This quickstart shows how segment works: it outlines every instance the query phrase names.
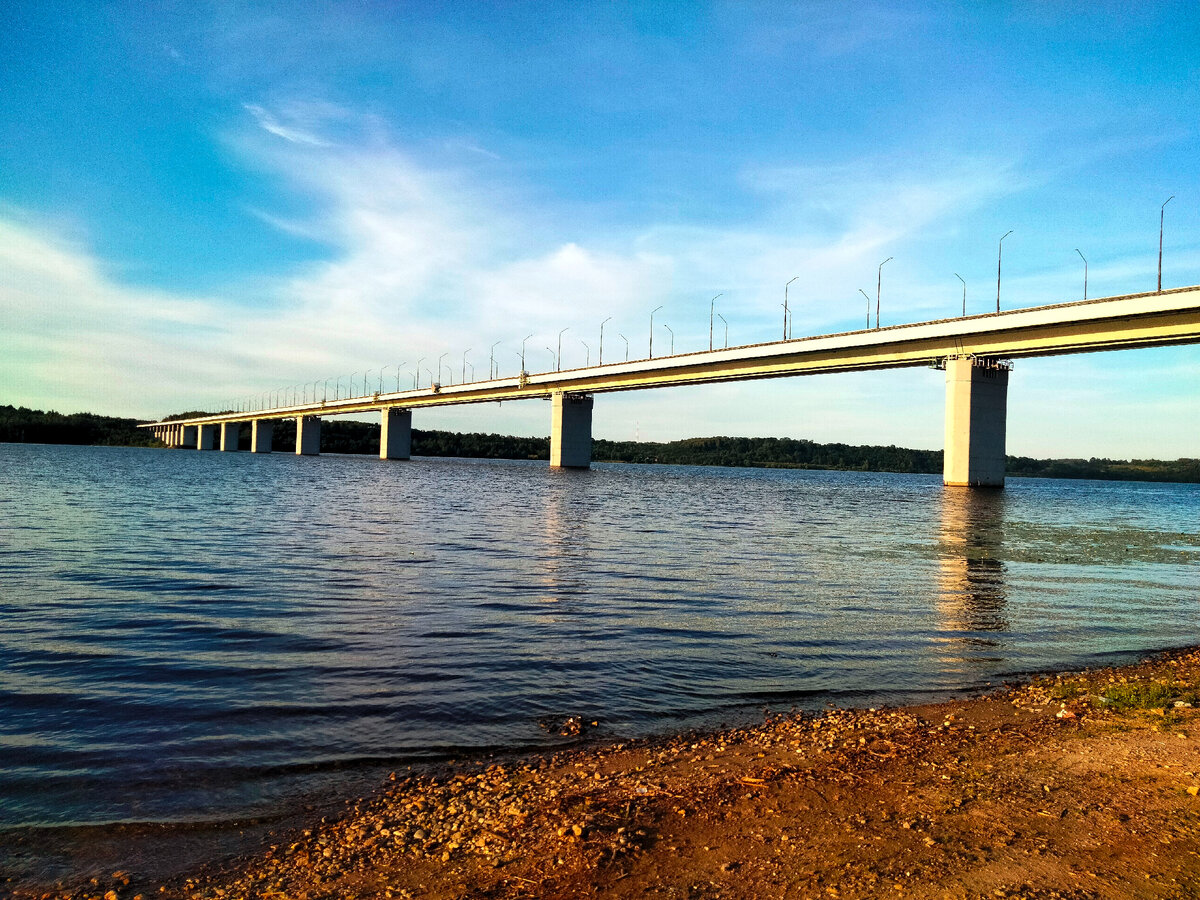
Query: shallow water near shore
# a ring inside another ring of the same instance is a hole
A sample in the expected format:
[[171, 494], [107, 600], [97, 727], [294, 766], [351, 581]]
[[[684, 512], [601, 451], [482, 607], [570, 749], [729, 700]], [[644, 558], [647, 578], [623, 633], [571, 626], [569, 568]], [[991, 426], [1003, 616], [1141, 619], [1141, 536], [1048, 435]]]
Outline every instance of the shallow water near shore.
[[0, 444], [0, 828], [124, 822], [193, 822], [276, 814], [327, 785], [345, 788], [405, 762], [563, 743], [542, 723], [574, 714], [600, 723], [591, 736], [616, 738], [756, 719], [764, 707], [899, 704], [978, 689], [1018, 673], [1115, 662], [1145, 651], [1193, 643], [1200, 617], [1200, 485], [1011, 479], [1004, 492], [946, 490], [931, 476], [597, 464], [590, 472], [556, 472], [537, 462], [424, 459], [387, 463], [374, 459]]

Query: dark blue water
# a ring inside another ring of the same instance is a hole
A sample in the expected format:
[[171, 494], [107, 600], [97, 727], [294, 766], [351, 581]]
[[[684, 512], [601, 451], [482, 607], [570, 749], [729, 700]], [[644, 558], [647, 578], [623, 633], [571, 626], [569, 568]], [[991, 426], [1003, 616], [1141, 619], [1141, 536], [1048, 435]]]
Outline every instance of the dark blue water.
[[373, 459], [0, 444], [0, 825], [206, 820], [271, 810], [345, 776], [418, 759], [561, 742], [538, 725], [542, 718], [577, 714], [600, 721], [599, 736], [636, 735], [759, 717], [762, 707], [898, 703], [995, 683], [1013, 673], [1111, 661], [1123, 654], [1195, 643], [1200, 622], [1200, 486], [1011, 479], [1005, 492], [944, 491], [937, 477], [736, 469], [598, 465], [589, 472], [551, 471], [542, 463], [422, 459], [398, 464]]

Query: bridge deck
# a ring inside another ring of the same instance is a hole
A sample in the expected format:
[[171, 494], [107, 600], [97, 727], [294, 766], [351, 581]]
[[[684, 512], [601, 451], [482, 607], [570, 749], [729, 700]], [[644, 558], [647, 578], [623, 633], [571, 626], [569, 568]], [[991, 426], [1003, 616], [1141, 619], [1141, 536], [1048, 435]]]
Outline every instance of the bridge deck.
[[169, 424], [199, 424], [368, 412], [387, 407], [414, 408], [549, 397], [558, 392], [595, 393], [785, 376], [930, 365], [950, 358], [968, 356], [1005, 359], [1200, 342], [1200, 285], [1158, 292], [1122, 296], [829, 335], [807, 337], [561, 371], [341, 399], [175, 420]]

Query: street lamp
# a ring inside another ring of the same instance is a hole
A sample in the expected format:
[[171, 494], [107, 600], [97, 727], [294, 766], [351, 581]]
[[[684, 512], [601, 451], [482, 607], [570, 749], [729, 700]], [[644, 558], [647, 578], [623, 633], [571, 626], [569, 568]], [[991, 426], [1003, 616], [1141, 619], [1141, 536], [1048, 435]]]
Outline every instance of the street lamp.
[[627, 338], [622, 334], [618, 332], [618, 336], [624, 341], [626, 350], [625, 361], [628, 362], [629, 358], [629, 343]]
[[1000, 294], [1001, 272], [1002, 248], [1002, 243], [1005, 238], [1014, 232], [1010, 229], [1005, 235], [1001, 237], [998, 247], [998, 263], [997, 286], [997, 302], [996, 311], [998, 315], [1000, 311]]
[[[427, 368], [425, 370], [430, 377], [431, 391], [436, 380], [434, 377], [433, 372]], [[440, 378], [440, 372], [438, 376]]]
[[[717, 299], [724, 294], [720, 292], [718, 295], [714, 296], [710, 302], [710, 343], [709, 350], [713, 351], [713, 326], [715, 306], [715, 299]], [[786, 287], [785, 289], [785, 295], [786, 293]]]
[[377, 393], [382, 393], [383, 376], [385, 371], [389, 366], [385, 366], [380, 369], [379, 376]]
[[673, 331], [669, 325], [664, 324], [661, 326], [667, 329], [671, 336], [670, 343], [670, 348], [669, 355], [673, 355], [673, 340], [674, 336]]
[[860, 292], [864, 297], [866, 301], [866, 328], [870, 329], [869, 301], [869, 295], [867, 295], [863, 289], [859, 289]]
[[966, 285], [965, 281], [958, 273], [954, 273], [957, 278], [962, 282], [963, 286], [962, 309], [962, 314], [965, 318], [966, 308]]
[[491, 347], [489, 353], [489, 380], [490, 380], [496, 377], [494, 371], [494, 349], [502, 341], [496, 341]]
[[447, 354], [448, 356], [448, 352], [445, 352], [439, 356], [438, 361], [438, 365], [437, 376], [436, 380], [440, 383], [442, 377], [443, 365], [442, 361]]
[[603, 365], [603, 345], [604, 327], [607, 322], [611, 320], [611, 315], [601, 323], [600, 330], [599, 355], [598, 365]]
[[466, 384], [467, 353], [468, 355], [472, 348], [468, 348], [463, 354], [462, 383]]
[[879, 264], [877, 275], [877, 295], [876, 318], [876, 329], [880, 328], [880, 303], [881, 281], [881, 274], [882, 266], [894, 258], [890, 257]]
[[1084, 261], [1085, 267], [1084, 290], [1083, 299], [1085, 302], [1087, 298], [1088, 266], [1086, 258], [1077, 247], [1076, 251]]
[[721, 319], [723, 323], [725, 328], [724, 347], [726, 350], [728, 347], [728, 324], [724, 317], [720, 314], [717, 314], [717, 318]]
[[1160, 241], [1158, 267], [1158, 293], [1162, 291], [1161, 284], [1162, 255], [1163, 241], [1163, 224], [1165, 212], [1165, 207], [1170, 200], [1175, 198], [1172, 194], [1162, 205], [1160, 209]]
[[558, 339], [557, 346], [558, 348], [556, 356], [556, 370], [561, 370], [561, 338], [563, 333], [567, 330], [569, 330], [569, 326], [561, 330], [558, 334]]
[[525, 345], [527, 340], [532, 337], [532, 334], [526, 336], [522, 341], [520, 357], [521, 359], [521, 374], [524, 375], [526, 371], [525, 366]]
[[783, 329], [783, 339], [788, 340], [788, 287], [800, 276], [796, 276], [785, 284], [784, 320]]
[[364, 374], [362, 390], [364, 398], [368, 393], [368, 381], [367, 377], [372, 370], [368, 369]]
[[653, 331], [654, 315], [657, 311], [662, 309], [664, 305], [661, 305], [652, 310], [650, 317], [649, 359], [653, 359]]
[[348, 392], [348, 399], [351, 399], [354, 395], [354, 379], [358, 373], [356, 372], [351, 375], [350, 378]]
[[414, 371], [414, 389], [419, 388], [419, 373], [421, 368], [421, 364], [425, 358], [419, 358], [416, 364], [416, 368]]
[[590, 347], [586, 341], [581, 340], [581, 342], [585, 348], [586, 353], [585, 360], [585, 367], [590, 367]]
[[546, 347], [547, 351], [551, 353], [552, 357], [554, 360], [555, 370], [558, 371], [558, 358], [554, 349]]

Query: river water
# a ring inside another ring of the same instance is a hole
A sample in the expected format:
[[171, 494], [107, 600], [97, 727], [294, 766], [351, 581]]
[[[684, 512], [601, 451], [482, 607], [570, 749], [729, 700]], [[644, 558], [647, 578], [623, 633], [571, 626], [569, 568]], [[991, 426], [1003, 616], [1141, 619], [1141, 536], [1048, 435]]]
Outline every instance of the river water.
[[270, 811], [357, 774], [371, 777], [407, 762], [563, 743], [541, 723], [574, 714], [599, 723], [592, 737], [615, 738], [760, 719], [763, 708], [898, 704], [978, 689], [1019, 673], [1122, 661], [1135, 653], [1196, 643], [1200, 616], [1200, 486], [1012, 479], [1004, 492], [947, 491], [931, 476], [599, 464], [586, 472], [549, 470], [545, 463], [432, 459], [385, 463], [376, 459], [0, 444], [0, 827], [215, 820]]

